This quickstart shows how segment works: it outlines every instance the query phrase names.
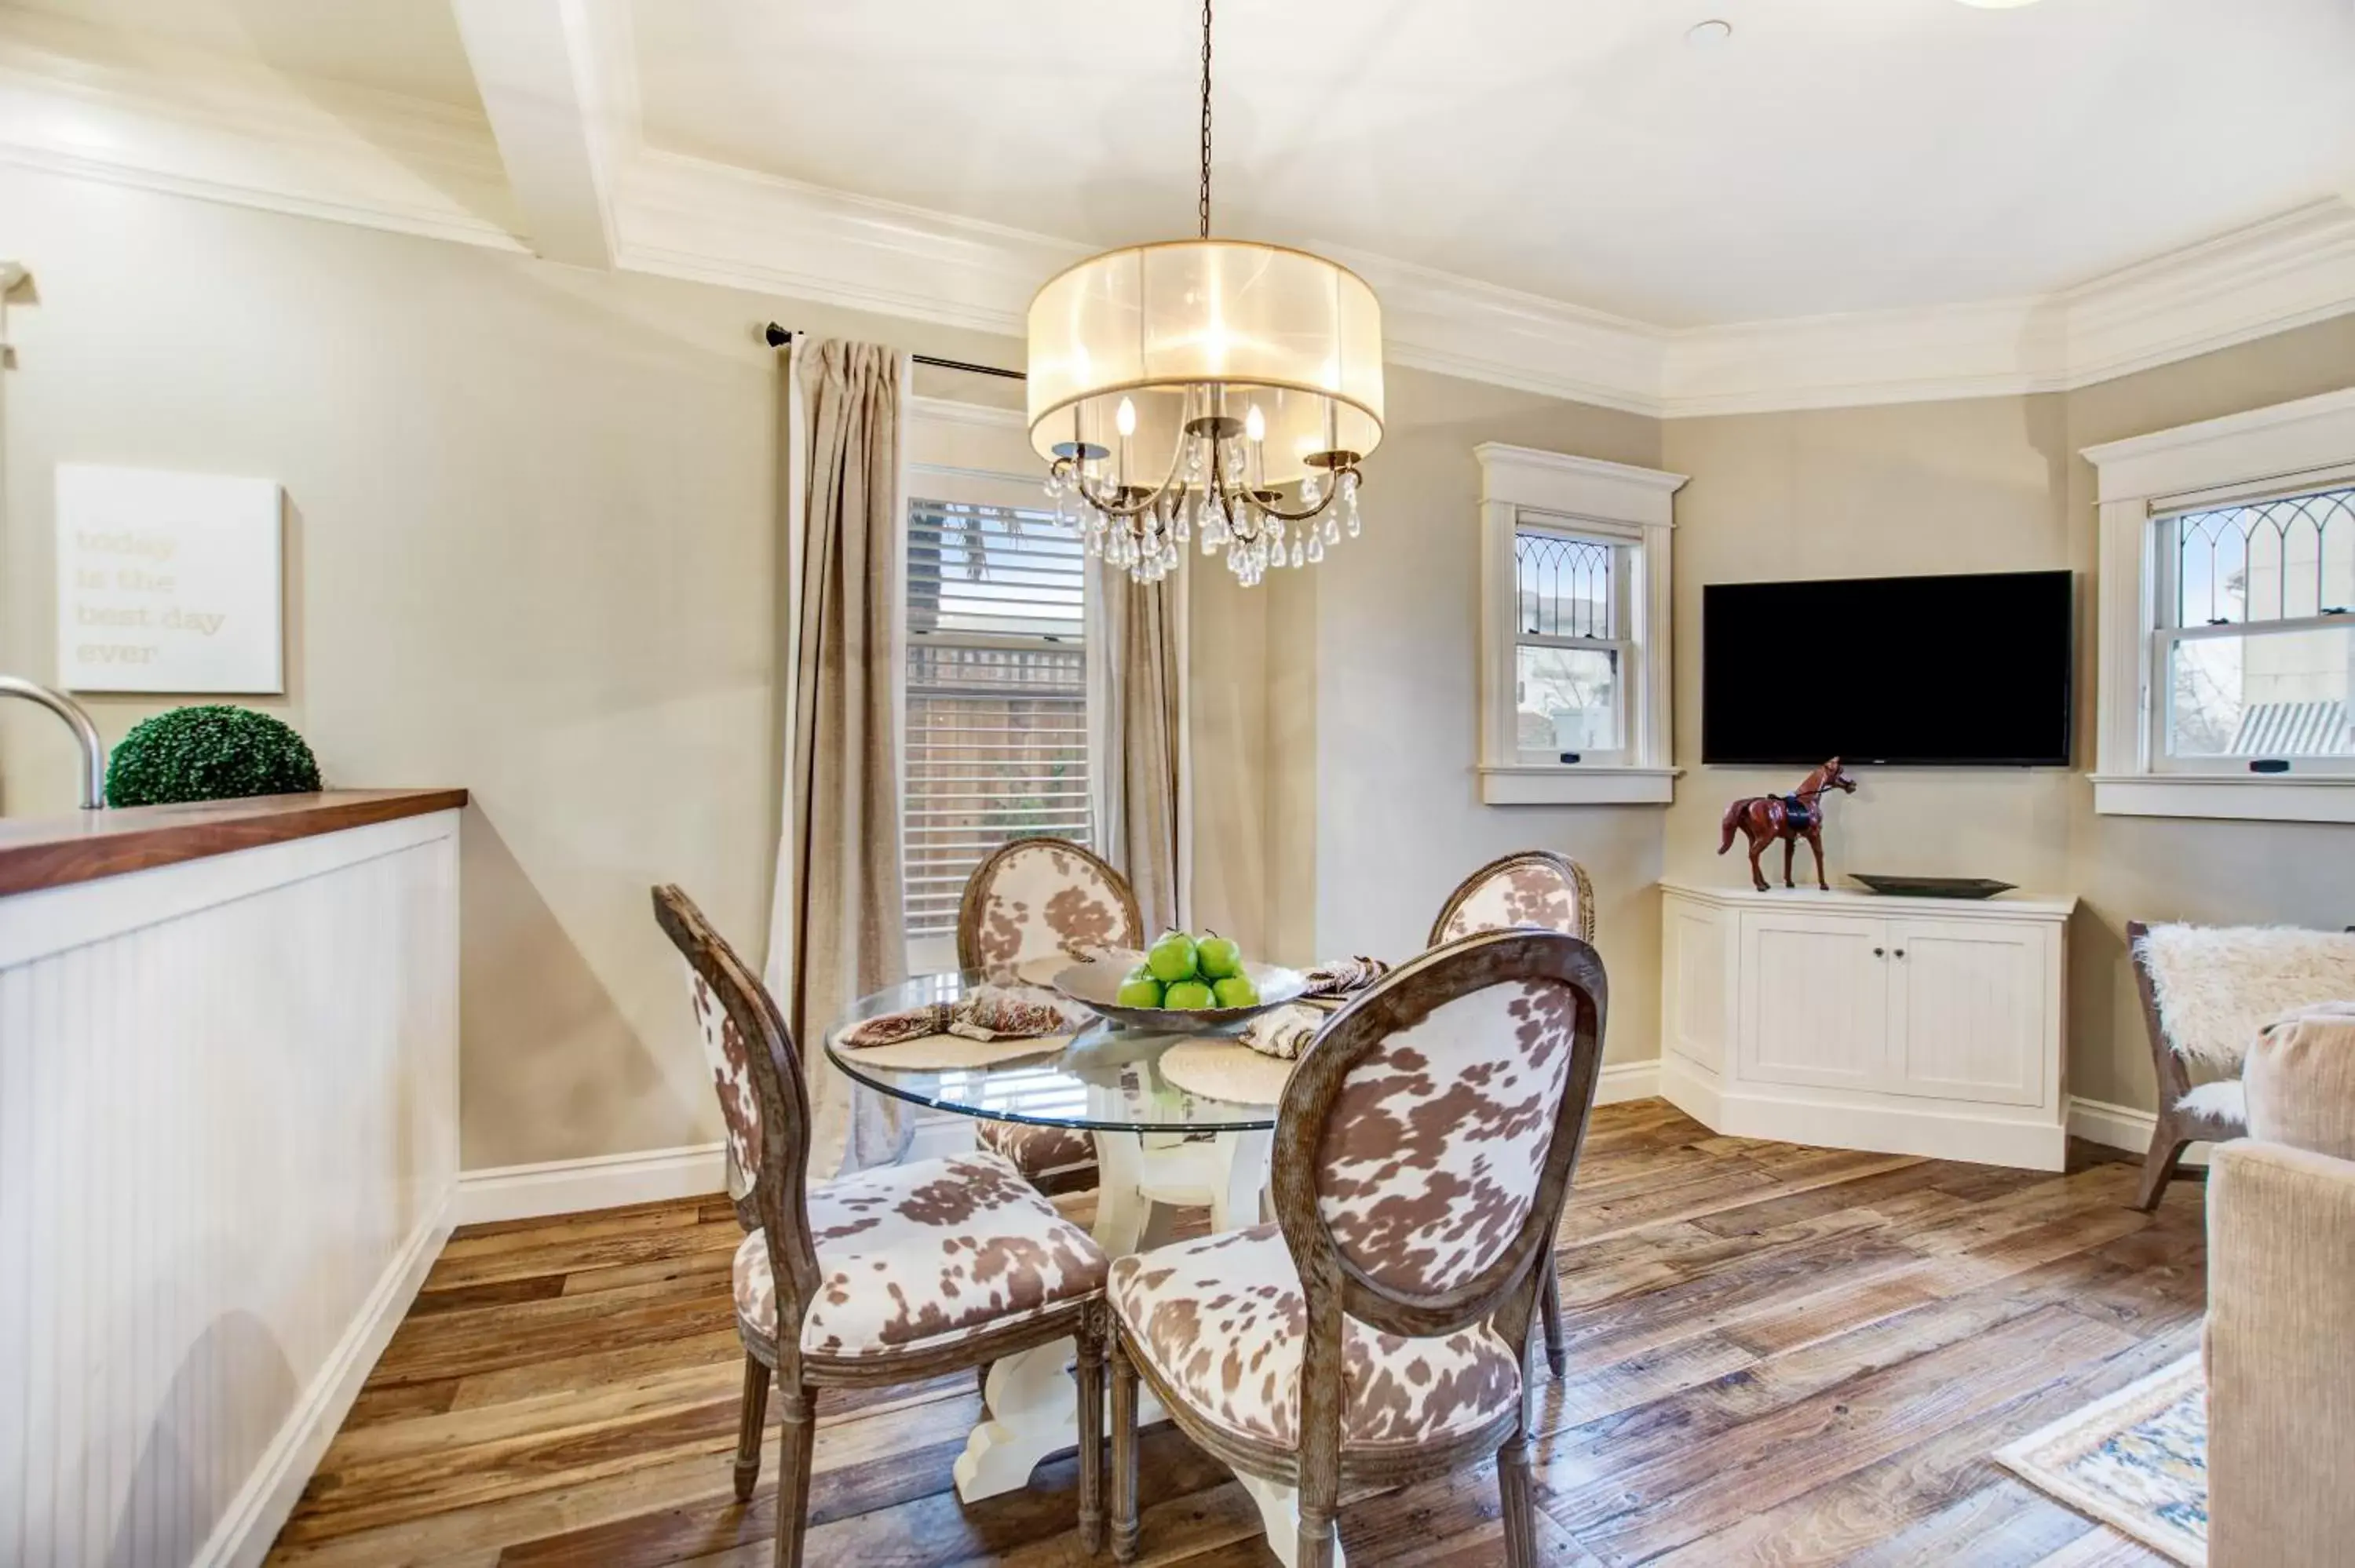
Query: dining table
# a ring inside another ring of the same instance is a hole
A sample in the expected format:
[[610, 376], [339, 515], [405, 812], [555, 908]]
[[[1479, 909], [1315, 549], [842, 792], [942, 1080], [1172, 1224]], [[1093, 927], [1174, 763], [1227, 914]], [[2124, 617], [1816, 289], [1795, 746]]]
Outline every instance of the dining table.
[[[909, 1051], [847, 1045], [844, 1036], [868, 1019], [957, 1001], [986, 981], [972, 972], [922, 975], [859, 1000], [826, 1034], [828, 1060], [857, 1084], [900, 1100], [963, 1117], [1083, 1130], [1092, 1135], [1100, 1168], [1092, 1237], [1115, 1258], [1165, 1240], [1175, 1208], [1208, 1208], [1214, 1234], [1263, 1221], [1276, 1113], [1274, 1105], [1220, 1099], [1170, 1083], [1162, 1065], [1170, 1052], [1204, 1037], [1197, 1031], [1094, 1020], [1069, 1034], [1040, 1038], [1033, 1051], [962, 1065], [906, 1065]], [[1041, 1458], [1077, 1443], [1073, 1342], [1066, 1340], [994, 1362], [984, 1383], [986, 1410], [954, 1467], [959, 1496], [968, 1502], [1022, 1489]], [[1164, 1418], [1146, 1390], [1140, 1401], [1140, 1425]]]

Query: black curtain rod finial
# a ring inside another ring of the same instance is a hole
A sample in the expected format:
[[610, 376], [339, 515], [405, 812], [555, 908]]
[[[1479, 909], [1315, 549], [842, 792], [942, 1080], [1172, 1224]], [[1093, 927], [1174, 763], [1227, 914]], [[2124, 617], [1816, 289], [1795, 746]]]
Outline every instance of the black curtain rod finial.
[[790, 344], [792, 334], [773, 320], [765, 325], [763, 335], [768, 345], [773, 348], [783, 348]]

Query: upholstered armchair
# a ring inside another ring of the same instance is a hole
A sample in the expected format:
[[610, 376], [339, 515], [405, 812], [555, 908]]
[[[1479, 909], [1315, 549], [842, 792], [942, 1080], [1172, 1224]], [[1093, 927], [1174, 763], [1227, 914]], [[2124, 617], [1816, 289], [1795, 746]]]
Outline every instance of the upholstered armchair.
[[1297, 1568], [1329, 1568], [1342, 1490], [1411, 1484], [1496, 1457], [1509, 1564], [1537, 1563], [1530, 1469], [1529, 1331], [1599, 1073], [1606, 999], [1603, 966], [1582, 939], [1523, 928], [1470, 937], [1412, 959], [1335, 1014], [1290, 1079], [1280, 1107], [1273, 1176], [1278, 1223], [1175, 1244], [1115, 1262], [1112, 1274], [1114, 1552], [1125, 1563], [1138, 1551], [1135, 1425], [1139, 1387], [1147, 1384], [1189, 1438], [1237, 1469], [1272, 1531], [1295, 1531]]
[[2355, 995], [2355, 935], [2276, 927], [2215, 927], [2131, 922], [2126, 928], [2147, 1024], [2158, 1094], [2157, 1118], [2136, 1203], [2146, 1212], [2156, 1207], [2192, 1141], [2221, 1142], [2242, 1136], [2249, 1129], [2242, 1071], [2249, 1048], [2267, 1024], [2285, 1012]]
[[[1559, 931], [1593, 942], [1595, 932], [1594, 895], [1587, 873], [1577, 862], [1551, 851], [1531, 850], [1503, 856], [1475, 871], [1452, 892], [1434, 921], [1427, 944], [1433, 947], [1482, 931], [1530, 927]], [[1543, 1283], [1540, 1308], [1549, 1368], [1557, 1379], [1566, 1374], [1566, 1359], [1557, 1269], [1550, 1266]]]
[[2215, 1568], [2322, 1568], [2349, 1562], [2355, 1537], [2355, 1362], [2348, 1356], [2347, 1327], [2355, 1320], [2355, 992], [2347, 1001], [2277, 1022], [2251, 1045], [2243, 1069], [2248, 1136], [2215, 1150], [2207, 1193], [2209, 1308], [2204, 1330], [2209, 1431], [2209, 1562]]
[[[1141, 948], [1146, 940], [1137, 902], [1124, 876], [1085, 847], [1059, 838], [1016, 839], [995, 851], [973, 873], [961, 901], [956, 936], [959, 967], [997, 980], [1025, 980], [1042, 983], [1081, 954], [1107, 947]], [[1085, 1130], [983, 1119], [975, 1124], [978, 1142], [1012, 1161], [1028, 1178], [1050, 1192], [1092, 1185], [1096, 1163], [1093, 1140]]]
[[654, 889], [655, 916], [683, 957], [691, 1003], [721, 1106], [728, 1143], [745, 1192], [735, 1203], [746, 1234], [732, 1261], [737, 1328], [746, 1353], [735, 1489], [740, 1500], [752, 1496], [772, 1381], [783, 1402], [775, 1564], [794, 1568], [802, 1563], [817, 1392], [822, 1388], [900, 1384], [973, 1367], [1069, 1336], [1076, 1340], [1081, 1478], [1078, 1527], [1082, 1544], [1092, 1551], [1100, 1539], [1104, 1254], [1000, 1156], [986, 1152], [874, 1170], [816, 1186], [806, 1183], [810, 1106], [796, 1048], [760, 980], [676, 886]]

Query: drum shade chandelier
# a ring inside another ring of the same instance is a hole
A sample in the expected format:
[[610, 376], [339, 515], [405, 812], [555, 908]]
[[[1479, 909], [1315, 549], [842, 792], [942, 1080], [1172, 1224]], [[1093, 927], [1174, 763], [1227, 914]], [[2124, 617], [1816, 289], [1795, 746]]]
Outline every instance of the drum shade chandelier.
[[1359, 464], [1382, 439], [1383, 393], [1380, 307], [1369, 284], [1348, 269], [1305, 251], [1271, 244], [1210, 238], [1211, 10], [1202, 9], [1199, 237], [1108, 250], [1053, 277], [1033, 298], [1028, 318], [1028, 410], [1032, 447], [1050, 464], [1046, 488], [1063, 520], [1080, 528], [1089, 551], [1143, 584], [1167, 577], [1195, 543], [1249, 587], [1270, 569], [1315, 564], [1345, 535], [1359, 535]]

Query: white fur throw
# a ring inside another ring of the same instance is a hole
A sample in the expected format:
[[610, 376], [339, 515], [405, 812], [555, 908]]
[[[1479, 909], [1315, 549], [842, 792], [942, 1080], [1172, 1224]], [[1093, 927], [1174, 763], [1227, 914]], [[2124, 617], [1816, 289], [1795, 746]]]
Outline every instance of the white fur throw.
[[2259, 1033], [2285, 1012], [2355, 997], [2355, 936], [2284, 927], [2205, 927], [2184, 925], [2152, 926], [2140, 943], [2169, 1044], [2178, 1055], [2218, 1074], [2237, 1074]]

